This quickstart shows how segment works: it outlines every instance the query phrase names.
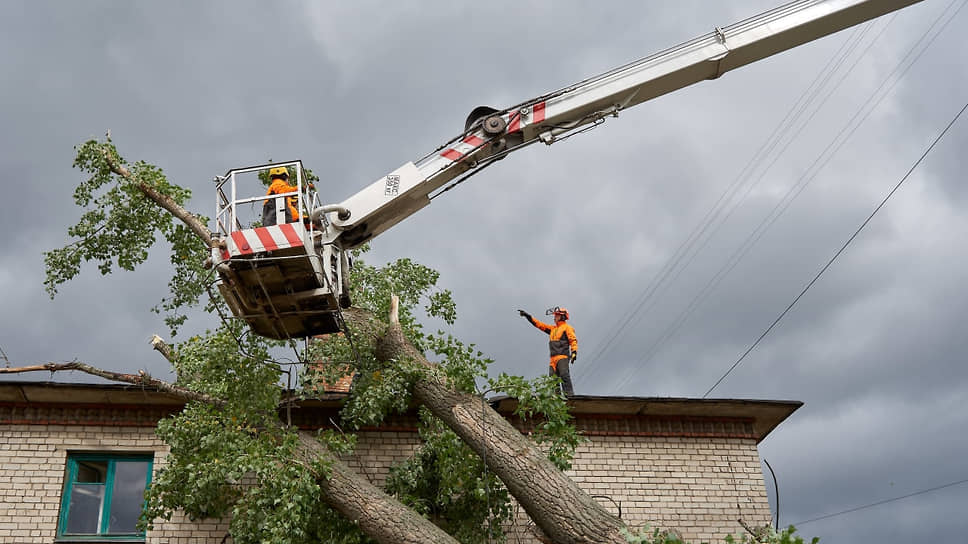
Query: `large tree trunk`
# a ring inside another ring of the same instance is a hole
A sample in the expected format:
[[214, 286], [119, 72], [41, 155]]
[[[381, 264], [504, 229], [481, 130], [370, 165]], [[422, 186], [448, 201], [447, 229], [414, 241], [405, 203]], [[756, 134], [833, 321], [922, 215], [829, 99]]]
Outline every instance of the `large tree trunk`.
[[454, 431], [476, 452], [485, 457], [487, 466], [504, 482], [510, 492], [535, 522], [553, 542], [560, 544], [595, 543], [628, 543], [619, 531], [624, 525], [581, 489], [555, 466], [536, 446], [505, 419], [477, 396], [457, 392], [431, 380], [421, 380], [415, 384], [413, 392], [415, 398]]
[[348, 519], [358, 523], [363, 532], [380, 543], [391, 544], [459, 544], [456, 540], [429, 521], [384, 493], [354, 472], [336, 458], [308, 431], [300, 431], [297, 455], [307, 463], [317, 458], [331, 460], [331, 471], [327, 478], [318, 478], [324, 501]]
[[[498, 476], [540, 529], [556, 544], [605, 543], [628, 544], [619, 531], [625, 525], [581, 489], [563, 473], [528, 439], [499, 414], [477, 396], [459, 392], [431, 379], [422, 379], [413, 386], [413, 397], [455, 432], [477, 453], [485, 458], [486, 465]], [[433, 365], [405, 339], [396, 316], [396, 300], [391, 304], [390, 327], [379, 343], [377, 353], [381, 359], [409, 358], [427, 366]]]

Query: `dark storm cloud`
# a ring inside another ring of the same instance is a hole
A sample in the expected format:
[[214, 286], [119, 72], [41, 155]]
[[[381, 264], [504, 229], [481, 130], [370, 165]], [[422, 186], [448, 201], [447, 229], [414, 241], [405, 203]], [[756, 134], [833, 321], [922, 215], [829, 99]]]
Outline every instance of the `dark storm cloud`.
[[[441, 285], [453, 290], [462, 317], [452, 331], [496, 359], [493, 369], [534, 376], [545, 372], [546, 346], [514, 310], [569, 307], [581, 344], [575, 388], [581, 393], [699, 397], [725, 372], [837, 250], [962, 106], [968, 82], [963, 10], [815, 177], [805, 181], [807, 171], [936, 19], [958, 3], [926, 2], [863, 29], [847, 31], [633, 108], [594, 131], [548, 148], [536, 145], [500, 162], [380, 237], [366, 260], [379, 264], [405, 255], [442, 271]], [[321, 190], [338, 202], [406, 161], [417, 159], [462, 130], [465, 115], [476, 105], [508, 106], [774, 7], [774, 1], [739, 2], [524, 2], [395, 4], [211, 2], [196, 5], [138, 2], [0, 4], [0, 69], [9, 76], [0, 86], [0, 167], [11, 202], [0, 216], [2, 239], [0, 346], [17, 363], [78, 359], [107, 368], [167, 375], [167, 367], [146, 343], [151, 334], [165, 332], [161, 318], [147, 311], [166, 293], [167, 258], [157, 254], [140, 271], [102, 277], [90, 266], [51, 303], [42, 290], [42, 251], [66, 243], [65, 229], [78, 217], [69, 196], [82, 174], [71, 168], [73, 146], [110, 128], [124, 156], [157, 164], [176, 182], [193, 188], [192, 209], [211, 215], [212, 177], [236, 166], [300, 157], [323, 178]], [[966, 381], [963, 326], [968, 300], [964, 292], [964, 152], [968, 132], [962, 120], [809, 293], [710, 396], [797, 399], [806, 404], [759, 447], [780, 478], [783, 523], [800, 521], [964, 478]], [[644, 304], [637, 301], [831, 58], [855, 36], [864, 37], [841, 85], [762, 177], [755, 176], [730, 198], [736, 209], [708, 231], [687, 268], [675, 272]], [[830, 542], [940, 541], [956, 533], [968, 486], [956, 487], [808, 524], [803, 532]], [[791, 188], [808, 180], [803, 191], [727, 275], [714, 279]], [[688, 307], [711, 281], [718, 282], [687, 315]], [[853, 61], [876, 36], [877, 41], [855, 66]], [[624, 333], [606, 341], [630, 317]]]

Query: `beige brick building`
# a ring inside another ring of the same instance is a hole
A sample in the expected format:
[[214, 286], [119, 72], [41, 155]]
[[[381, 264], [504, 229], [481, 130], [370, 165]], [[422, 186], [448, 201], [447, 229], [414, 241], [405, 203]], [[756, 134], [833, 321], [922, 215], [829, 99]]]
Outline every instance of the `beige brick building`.
[[[769, 524], [771, 517], [756, 444], [802, 404], [782, 401], [713, 400], [579, 396], [568, 400], [578, 428], [589, 440], [580, 446], [568, 476], [631, 526], [650, 525], [678, 530], [688, 541], [720, 541], [724, 535], [742, 532], [737, 518], [752, 526]], [[10, 382], [0, 383], [0, 543], [99, 542], [71, 535], [91, 533], [114, 535], [136, 512], [125, 499], [123, 482], [139, 482], [163, 465], [167, 448], [153, 433], [157, 420], [181, 409], [180, 400], [159, 392], [129, 386]], [[380, 428], [364, 430], [359, 437], [356, 453], [346, 461], [376, 485], [382, 485], [392, 464], [405, 458], [419, 445], [414, 416], [398, 416]], [[107, 536], [100, 542], [221, 543], [227, 534], [227, 522], [214, 520], [192, 522], [178, 517], [145, 535]], [[342, 395], [329, 395], [324, 399], [303, 403], [291, 411], [292, 423], [308, 428], [325, 427], [338, 408]], [[534, 542], [527, 517], [519, 510], [514, 527], [509, 528], [510, 542]], [[515, 400], [505, 399], [492, 402], [497, 411], [510, 416]]]

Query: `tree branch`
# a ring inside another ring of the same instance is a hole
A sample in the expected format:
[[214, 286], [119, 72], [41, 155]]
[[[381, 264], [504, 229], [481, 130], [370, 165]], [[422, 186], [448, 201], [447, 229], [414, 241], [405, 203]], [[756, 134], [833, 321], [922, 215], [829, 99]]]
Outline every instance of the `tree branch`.
[[391, 297], [391, 301], [389, 315], [389, 319], [391, 326], [400, 326], [399, 317], [399, 297], [394, 294]]
[[768, 532], [770, 526], [763, 527], [753, 528], [749, 525], [741, 518], [736, 520], [753, 538], [753, 542], [765, 542], [766, 533]]
[[150, 341], [152, 348], [162, 354], [163, 357], [170, 362], [174, 362], [173, 359], [173, 355], [172, 351], [170, 347], [162, 338], [157, 335], [153, 335]]
[[102, 146], [101, 153], [111, 171], [134, 183], [141, 192], [175, 217], [179, 219], [205, 243], [207, 247], [217, 247], [217, 243], [213, 240], [211, 231], [195, 216], [168, 196], [158, 191], [153, 187], [136, 178], [124, 165], [118, 163], [108, 150], [106, 146]]
[[68, 371], [76, 370], [91, 375], [117, 382], [129, 383], [135, 385], [152, 387], [186, 400], [203, 402], [223, 407], [225, 401], [212, 396], [187, 389], [153, 377], [141, 370], [136, 374], [119, 373], [102, 369], [76, 361], [65, 363], [56, 363], [52, 362], [36, 365], [8, 368], [0, 368], [0, 374], [8, 374], [45, 371], [51, 372]]

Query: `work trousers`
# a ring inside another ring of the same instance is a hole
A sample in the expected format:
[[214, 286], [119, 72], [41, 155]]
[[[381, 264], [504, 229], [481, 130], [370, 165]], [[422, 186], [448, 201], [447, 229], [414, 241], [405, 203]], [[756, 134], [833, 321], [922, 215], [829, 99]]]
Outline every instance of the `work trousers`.
[[561, 381], [561, 386], [565, 396], [573, 396], [574, 392], [570, 374], [570, 360], [566, 357], [556, 362], [557, 370], [553, 367], [549, 365], [549, 376], [557, 375]]
[[[269, 199], [264, 204], [262, 218], [262, 226], [271, 226], [277, 224], [277, 212], [276, 212], [274, 199]], [[289, 223], [293, 222], [292, 212], [287, 206], [285, 210], [285, 222]]]

